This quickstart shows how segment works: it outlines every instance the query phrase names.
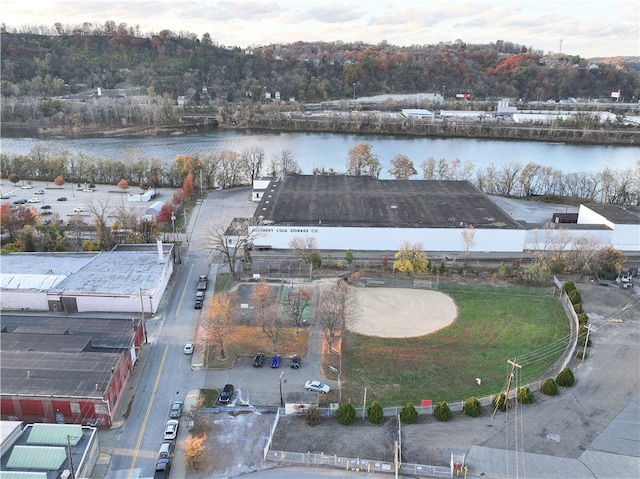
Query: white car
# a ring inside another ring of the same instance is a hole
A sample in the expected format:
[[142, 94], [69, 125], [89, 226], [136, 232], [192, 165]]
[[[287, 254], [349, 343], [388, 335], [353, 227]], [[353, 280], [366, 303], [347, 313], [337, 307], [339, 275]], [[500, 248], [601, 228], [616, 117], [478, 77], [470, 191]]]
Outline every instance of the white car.
[[42, 200], [39, 198], [35, 197], [30, 199], [29, 198], [28, 203], [38, 203]]
[[25, 185], [24, 185], [20, 188], [23, 189], [31, 189], [34, 187], [31, 185], [27, 184]]
[[39, 195], [44, 195], [45, 193], [46, 192], [42, 189], [38, 190], [33, 193]]
[[325, 394], [330, 392], [331, 387], [319, 381], [307, 381], [305, 384], [305, 389], [316, 392], [323, 393]]
[[177, 434], [179, 426], [179, 421], [175, 419], [172, 419], [167, 422], [163, 436], [164, 440], [174, 440], [177, 436]]
[[83, 192], [92, 192], [96, 191], [92, 188], [87, 188], [83, 189]]
[[84, 212], [87, 210], [83, 207], [75, 207], [73, 210], [73, 212]]
[[187, 342], [185, 346], [184, 347], [184, 354], [190, 355], [188, 354], [193, 354], [194, 348], [194, 343], [192, 342]]

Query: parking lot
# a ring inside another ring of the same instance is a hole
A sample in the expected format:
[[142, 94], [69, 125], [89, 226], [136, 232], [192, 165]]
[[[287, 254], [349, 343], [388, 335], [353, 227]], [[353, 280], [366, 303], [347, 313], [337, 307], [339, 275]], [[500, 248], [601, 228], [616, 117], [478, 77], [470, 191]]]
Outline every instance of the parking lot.
[[38, 216], [39, 224], [56, 224], [67, 225], [71, 219], [78, 219], [89, 223], [93, 222], [94, 215], [91, 211], [96, 211], [109, 217], [114, 218], [120, 216], [123, 209], [128, 213], [132, 213], [136, 216], [143, 216], [147, 208], [157, 201], [170, 201], [176, 189], [159, 189], [157, 197], [148, 202], [136, 202], [128, 201], [128, 194], [138, 194], [144, 192], [138, 187], [131, 187], [124, 191], [113, 185], [97, 185], [93, 188], [89, 188], [87, 184], [65, 184], [59, 187], [51, 182], [21, 182], [15, 185], [4, 179], [0, 182], [0, 197], [3, 203], [31, 207]]

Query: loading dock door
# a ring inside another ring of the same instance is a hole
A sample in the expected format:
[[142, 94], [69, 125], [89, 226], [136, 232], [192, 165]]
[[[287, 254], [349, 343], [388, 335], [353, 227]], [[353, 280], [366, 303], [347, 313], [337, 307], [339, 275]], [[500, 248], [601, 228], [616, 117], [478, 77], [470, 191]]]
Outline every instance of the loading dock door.
[[62, 297], [60, 298], [63, 308], [63, 310], [68, 313], [74, 313], [78, 312], [77, 304], [76, 299], [75, 297]]

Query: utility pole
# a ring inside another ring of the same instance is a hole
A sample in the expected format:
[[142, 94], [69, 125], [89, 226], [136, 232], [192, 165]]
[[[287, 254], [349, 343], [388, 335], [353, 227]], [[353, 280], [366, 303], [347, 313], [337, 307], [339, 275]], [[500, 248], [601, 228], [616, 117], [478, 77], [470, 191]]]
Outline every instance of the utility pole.
[[366, 403], [367, 389], [365, 386], [364, 392], [363, 409], [362, 418], [363, 420], [365, 419], [366, 407]]
[[144, 310], [143, 296], [142, 291], [144, 290], [140, 287], [139, 289], [141, 306], [141, 326], [143, 327], [144, 341], [145, 343], [149, 342], [147, 340], [147, 334], [145, 321]]
[[71, 479], [75, 479], [75, 473], [74, 469], [72, 453], [71, 446], [71, 441], [70, 443], [71, 436], [67, 434], [67, 451], [69, 464], [70, 476]]
[[508, 410], [508, 404], [510, 388], [514, 377], [514, 372], [516, 367], [521, 369], [522, 365], [517, 364], [517, 359], [514, 359], [514, 361], [508, 360], [507, 362], [512, 365], [512, 369], [508, 380], [505, 396], [505, 406]]
[[581, 361], [584, 361], [585, 355], [586, 357], [586, 352], [588, 344], [589, 337], [590, 331], [590, 325], [587, 325], [587, 333], [585, 339], [584, 347], [582, 355]]

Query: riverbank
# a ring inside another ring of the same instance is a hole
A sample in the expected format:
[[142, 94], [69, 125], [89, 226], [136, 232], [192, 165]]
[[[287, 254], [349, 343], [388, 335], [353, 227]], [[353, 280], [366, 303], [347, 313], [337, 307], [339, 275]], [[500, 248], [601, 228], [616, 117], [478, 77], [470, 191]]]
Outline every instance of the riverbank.
[[[409, 137], [460, 138], [498, 140], [531, 141], [553, 143], [566, 143], [592, 145], [610, 145], [631, 146], [640, 145], [640, 128], [612, 129], [603, 129], [571, 128], [552, 126], [517, 125], [512, 122], [496, 123], [487, 123], [462, 120], [419, 121], [403, 118], [376, 120], [374, 116], [361, 118], [357, 120], [337, 119], [330, 115], [317, 115], [307, 118], [293, 118], [284, 114], [274, 115], [254, 115], [244, 122], [231, 124], [220, 122], [217, 127], [204, 125], [196, 122], [185, 122], [163, 125], [136, 125], [127, 127], [96, 125], [88, 125], [69, 127], [62, 126], [50, 128], [31, 127], [30, 130], [37, 129], [39, 136], [61, 136], [73, 138], [100, 137], [141, 137], [172, 136], [209, 129], [256, 130], [319, 133], [341, 133], [403, 136]], [[4, 128], [23, 129], [24, 124], [4, 123]]]

